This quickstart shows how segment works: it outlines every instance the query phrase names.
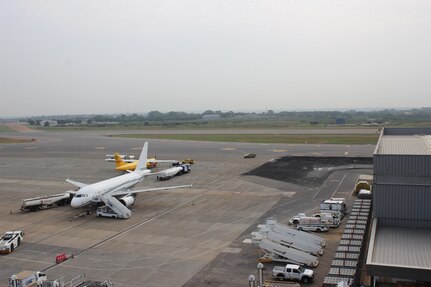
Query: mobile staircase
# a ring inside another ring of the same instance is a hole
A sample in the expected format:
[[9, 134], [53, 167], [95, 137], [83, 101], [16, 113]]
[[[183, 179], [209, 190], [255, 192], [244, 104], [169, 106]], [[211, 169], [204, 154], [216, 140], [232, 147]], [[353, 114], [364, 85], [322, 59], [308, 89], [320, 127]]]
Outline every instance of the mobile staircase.
[[277, 223], [277, 219], [270, 218], [266, 220], [266, 224], [262, 225], [258, 225], [258, 229], [260, 233], [264, 234], [272, 231], [280, 234], [286, 237], [293, 238], [297, 241], [299, 241], [316, 244], [322, 246], [326, 246], [326, 241], [320, 236], [306, 232], [297, 230], [281, 224]]
[[317, 257], [303, 251], [281, 245], [266, 239], [262, 239], [259, 243], [259, 249], [263, 251], [264, 255], [260, 259], [261, 262], [269, 262], [274, 261], [290, 263], [309, 266], [310, 267], [316, 267], [319, 263]]
[[108, 207], [117, 215], [117, 218], [121, 218], [126, 219], [130, 217], [131, 215], [131, 211], [117, 199], [114, 197], [110, 195], [103, 195], [99, 197], [105, 204]]
[[267, 239], [281, 245], [292, 248], [317, 256], [323, 255], [323, 249], [321, 245], [308, 241], [298, 239], [294, 236], [286, 236], [275, 232], [271, 230], [267, 233], [253, 232], [251, 233], [252, 239], [252, 244], [258, 245], [261, 240]]

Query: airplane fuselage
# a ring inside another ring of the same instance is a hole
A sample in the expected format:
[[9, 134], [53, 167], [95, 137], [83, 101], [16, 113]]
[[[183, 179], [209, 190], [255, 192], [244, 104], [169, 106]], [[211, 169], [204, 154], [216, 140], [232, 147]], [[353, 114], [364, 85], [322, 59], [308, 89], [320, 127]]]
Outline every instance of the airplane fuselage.
[[97, 202], [99, 201], [98, 197], [102, 195], [115, 193], [117, 191], [122, 190], [126, 190], [131, 188], [138, 183], [142, 181], [146, 174], [150, 173], [149, 169], [137, 172], [133, 172], [123, 175], [105, 180], [98, 182], [93, 184], [87, 185], [78, 190], [74, 197], [72, 198], [71, 205], [73, 208], [77, 208], [85, 206], [90, 204], [93, 202]]

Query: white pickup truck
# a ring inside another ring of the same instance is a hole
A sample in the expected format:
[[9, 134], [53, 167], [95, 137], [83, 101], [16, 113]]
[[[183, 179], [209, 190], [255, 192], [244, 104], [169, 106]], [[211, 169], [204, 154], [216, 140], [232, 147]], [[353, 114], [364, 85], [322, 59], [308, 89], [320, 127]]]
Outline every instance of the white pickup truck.
[[298, 280], [307, 283], [311, 282], [314, 278], [314, 274], [313, 270], [305, 268], [301, 266], [294, 264], [288, 264], [285, 266], [275, 266], [272, 273], [272, 277], [275, 279], [282, 280]]
[[292, 225], [293, 224], [295, 225], [299, 223], [300, 219], [300, 218], [305, 217], [306, 217], [308, 216], [304, 213], [300, 213], [296, 215], [289, 220], [288, 223]]

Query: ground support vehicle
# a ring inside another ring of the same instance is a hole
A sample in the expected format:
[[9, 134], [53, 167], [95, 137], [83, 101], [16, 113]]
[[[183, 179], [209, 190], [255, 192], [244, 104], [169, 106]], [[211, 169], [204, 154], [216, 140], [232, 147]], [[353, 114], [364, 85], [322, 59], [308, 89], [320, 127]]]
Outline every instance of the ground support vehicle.
[[244, 153], [244, 158], [255, 158], [256, 156], [256, 154], [250, 153], [246, 153], [245, 155]]
[[48, 280], [45, 274], [41, 272], [37, 271], [23, 271], [11, 276], [9, 279], [9, 283], [8, 287], [47, 287], [79, 287], [83, 286], [88, 287], [112, 287], [113, 285], [110, 280], [100, 281], [90, 281], [86, 280], [85, 272], [76, 276], [69, 281], [65, 282], [64, 277], [54, 280]]
[[361, 189], [358, 194], [357, 197], [360, 199], [372, 199], [372, 192], [370, 190], [362, 189]]
[[341, 222], [340, 215], [341, 217], [340, 213], [336, 213], [320, 212], [321, 213], [316, 213], [312, 215], [312, 217], [319, 218], [321, 222], [326, 224], [331, 228], [337, 228], [340, 224]]
[[131, 215], [131, 211], [122, 203], [116, 198], [112, 196], [108, 195], [103, 195], [99, 197], [105, 204], [105, 206], [99, 207], [96, 212], [97, 216], [115, 218], [119, 218], [128, 219]]
[[308, 241], [298, 240], [294, 236], [288, 235], [288, 236], [277, 233], [273, 231], [269, 231], [268, 233], [264, 234], [257, 232], [251, 232], [252, 240], [251, 238], [253, 244], [258, 245], [259, 242], [264, 239], [267, 239], [281, 245], [299, 250], [313, 255], [318, 256], [323, 254], [323, 250], [322, 246]]
[[354, 194], [357, 195], [361, 189], [365, 189], [370, 191], [372, 190], [373, 180], [373, 175], [360, 174], [355, 184], [353, 191]]
[[176, 167], [172, 167], [161, 172], [159, 173], [161, 174], [157, 175], [157, 179], [161, 181], [167, 180], [173, 177], [179, 173], [179, 172], [183, 171], [183, 168], [179, 166], [174, 166]]
[[167, 180], [175, 176], [180, 175], [187, 173], [189, 173], [191, 170], [191, 165], [189, 164], [181, 164], [172, 167], [161, 172], [159, 173], [161, 174], [157, 175], [157, 179], [161, 181]]
[[0, 237], [0, 253], [3, 254], [8, 254], [12, 252], [22, 243], [24, 235], [24, 232], [20, 231], [8, 231]]
[[182, 170], [178, 173], [178, 175], [188, 173], [191, 171], [191, 164], [182, 164], [178, 166], [181, 167]]
[[283, 280], [298, 280], [307, 283], [311, 282], [314, 278], [314, 274], [313, 270], [305, 268], [301, 266], [294, 264], [288, 264], [285, 266], [276, 266], [274, 267], [272, 272], [272, 276], [274, 279]]
[[290, 224], [296, 224], [294, 225], [298, 224], [301, 217], [306, 217], [306, 214], [304, 213], [300, 213], [291, 218], [288, 222]]
[[75, 191], [67, 191], [67, 192], [56, 194], [25, 199], [22, 200], [22, 204], [20, 209], [23, 211], [36, 211], [49, 208], [58, 206], [62, 206], [70, 204], [72, 198]]
[[317, 257], [305, 252], [292, 248], [287, 247], [276, 243], [266, 239], [264, 239], [259, 242], [259, 248], [264, 254], [259, 260], [262, 262], [269, 262], [274, 261], [290, 263], [309, 266], [310, 267], [316, 267], [319, 263]]
[[110, 207], [106, 206], [100, 206], [102, 207], [98, 207], [96, 211], [96, 215], [100, 217], [118, 218], [118, 214], [113, 211]]
[[327, 212], [336, 213], [340, 212], [343, 217], [347, 212], [347, 209], [344, 198], [329, 198], [331, 199], [323, 200], [320, 204], [320, 212]]
[[46, 282], [47, 278], [45, 274], [41, 272], [37, 271], [23, 271], [13, 275], [9, 278], [9, 283], [8, 287], [23, 287], [38, 286], [42, 286], [42, 282]]
[[273, 218], [268, 218], [265, 225], [258, 225], [259, 232], [263, 233], [267, 233], [271, 230], [277, 233], [287, 236], [291, 236], [297, 240], [301, 240], [302, 241], [317, 244], [315, 245], [326, 246], [326, 241], [320, 236], [306, 232], [300, 231], [282, 224], [277, 223], [277, 220]]
[[298, 231], [310, 231], [321, 232], [325, 232], [329, 230], [329, 225], [328, 223], [321, 220], [321, 218], [315, 217], [302, 217], [296, 227]]
[[[312, 215], [311, 217], [320, 218], [322, 223], [326, 223], [329, 227], [338, 227], [340, 223], [341, 213], [337, 212], [332, 213], [328, 212], [320, 212]], [[292, 225], [296, 225], [300, 223], [302, 217], [303, 218], [311, 218], [304, 213], [300, 213], [292, 218], [287, 222]]]
[[181, 164], [194, 164], [194, 160], [189, 158], [187, 159], [185, 159], [181, 161]]

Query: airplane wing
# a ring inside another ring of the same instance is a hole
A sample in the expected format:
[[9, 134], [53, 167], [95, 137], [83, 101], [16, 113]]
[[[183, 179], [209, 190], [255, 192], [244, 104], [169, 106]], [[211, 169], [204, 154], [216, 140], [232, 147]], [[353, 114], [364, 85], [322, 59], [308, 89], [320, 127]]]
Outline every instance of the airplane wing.
[[147, 162], [156, 163], [176, 163], [180, 161], [176, 160], [161, 160], [153, 158], [151, 159], [147, 159]]
[[161, 163], [177, 163], [180, 161], [176, 160], [156, 160], [156, 162]]
[[81, 188], [87, 185], [88, 184], [86, 184], [72, 180], [68, 178], [65, 180], [65, 181], [72, 184], [73, 185], [77, 186], [77, 187]]
[[175, 186], [163, 187], [146, 189], [138, 190], [124, 190], [113, 192], [115, 193], [109, 194], [112, 196], [116, 196], [134, 194], [139, 193], [156, 191], [163, 190], [175, 189], [179, 188], [183, 188], [192, 187], [192, 184], [188, 185], [183, 185]]
[[[124, 162], [128, 163], [132, 163], [138, 161], [135, 159], [123, 159]], [[115, 159], [113, 158], [106, 158], [105, 161], [111, 162], [115, 162]]]

